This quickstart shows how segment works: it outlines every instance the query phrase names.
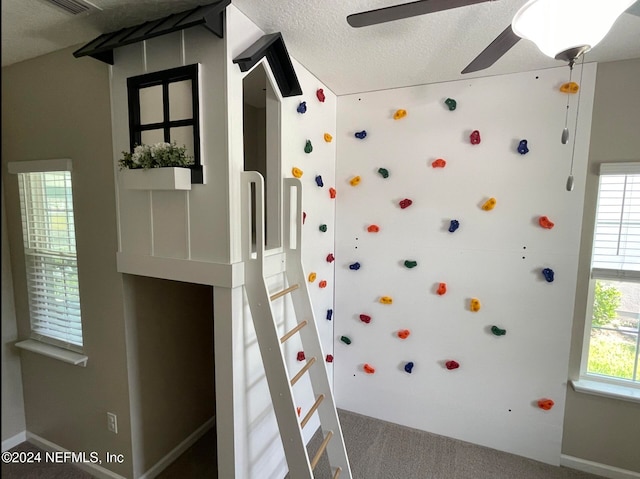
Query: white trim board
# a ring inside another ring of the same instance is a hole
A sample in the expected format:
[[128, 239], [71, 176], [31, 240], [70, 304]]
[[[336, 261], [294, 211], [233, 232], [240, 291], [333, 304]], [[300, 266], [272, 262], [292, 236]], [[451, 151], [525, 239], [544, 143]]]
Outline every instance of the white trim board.
[[625, 479], [640, 478], [640, 473], [600, 463], [594, 462], [579, 458], [563, 454], [560, 456], [560, 465], [566, 467], [585, 472], [599, 475], [611, 479]]
[[10, 449], [26, 441], [26, 431], [22, 431], [17, 434], [7, 439], [2, 441], [2, 452], [8, 451]]

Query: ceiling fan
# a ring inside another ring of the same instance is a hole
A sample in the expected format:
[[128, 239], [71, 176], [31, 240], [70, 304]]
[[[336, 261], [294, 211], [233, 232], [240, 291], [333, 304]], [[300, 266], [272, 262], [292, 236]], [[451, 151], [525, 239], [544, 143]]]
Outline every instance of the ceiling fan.
[[[637, 0], [529, 0], [516, 14], [511, 24], [468, 65], [462, 70], [462, 74], [471, 73], [488, 68], [506, 53], [522, 38], [533, 41], [544, 54], [558, 60], [567, 61], [571, 67], [576, 59], [588, 51], [604, 38], [615, 21], [625, 10], [629, 9], [628, 13], [640, 16], [640, 8], [630, 8]], [[497, 0], [419, 0], [408, 3], [352, 14], [347, 17], [348, 24], [353, 27], [363, 27], [397, 20]], [[635, 6], [640, 7], [640, 2]]]

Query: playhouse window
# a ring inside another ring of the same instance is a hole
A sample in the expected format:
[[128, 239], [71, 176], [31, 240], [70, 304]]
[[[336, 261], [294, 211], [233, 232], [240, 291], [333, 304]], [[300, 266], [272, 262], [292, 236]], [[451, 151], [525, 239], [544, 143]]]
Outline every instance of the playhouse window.
[[131, 151], [136, 145], [163, 142], [174, 142], [180, 146], [186, 146], [188, 154], [194, 157], [194, 164], [192, 168], [192, 183], [202, 183], [202, 167], [200, 155], [198, 77], [198, 64], [186, 66], [147, 74], [129, 78], [127, 82], [128, 89], [130, 145]]

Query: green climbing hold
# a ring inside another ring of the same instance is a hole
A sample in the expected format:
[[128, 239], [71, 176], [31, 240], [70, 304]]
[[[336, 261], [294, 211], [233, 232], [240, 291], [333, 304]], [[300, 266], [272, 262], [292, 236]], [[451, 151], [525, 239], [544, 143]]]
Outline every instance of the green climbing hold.
[[312, 144], [310, 140], [306, 140], [305, 148], [304, 149], [305, 153], [311, 153], [313, 150]]
[[494, 325], [494, 326], [491, 327], [491, 331], [494, 335], [499, 336], [507, 335], [506, 334], [506, 329], [502, 329]]
[[351, 344], [351, 339], [349, 337], [345, 336], [341, 336], [340, 340], [344, 343], [348, 345]]
[[406, 260], [404, 263], [404, 266], [408, 268], [413, 268], [417, 266], [417, 261], [410, 260]]
[[448, 97], [445, 101], [445, 103], [449, 109], [450, 111], [454, 111], [456, 109], [457, 105], [457, 104], [456, 100], [449, 98]]
[[326, 232], [327, 230], [327, 226], [326, 224], [322, 224], [319, 226], [319, 230], [322, 232]]
[[383, 168], [379, 168], [378, 171], [379, 174], [385, 179], [389, 177], [389, 172], [387, 169]]

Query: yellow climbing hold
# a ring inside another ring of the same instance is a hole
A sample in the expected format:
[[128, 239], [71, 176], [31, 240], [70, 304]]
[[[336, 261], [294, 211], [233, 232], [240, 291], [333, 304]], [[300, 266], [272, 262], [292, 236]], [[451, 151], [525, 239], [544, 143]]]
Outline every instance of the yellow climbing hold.
[[354, 176], [350, 181], [351, 186], [355, 186], [359, 185], [360, 181], [361, 181], [361, 177], [359, 176]]
[[579, 85], [575, 82], [569, 82], [562, 84], [560, 88], [560, 91], [564, 93], [574, 94], [578, 92], [579, 90]]
[[311, 283], [315, 281], [317, 276], [315, 272], [311, 272], [308, 277], [308, 281]]
[[331, 142], [333, 138], [331, 134], [327, 133], [324, 133], [324, 141], [328, 143], [330, 143]]
[[482, 209], [486, 211], [490, 211], [490, 210], [494, 209], [494, 208], [496, 204], [496, 199], [492, 197], [492, 198], [489, 199], [483, 204]]
[[303, 171], [300, 169], [296, 167], [293, 167], [292, 169], [292, 173], [295, 178], [301, 178], [303, 174]]
[[407, 113], [407, 111], [403, 109], [398, 109], [394, 114], [393, 118], [395, 119], [393, 120], [398, 120], [403, 118], [406, 117]]
[[383, 304], [392, 304], [393, 302], [393, 301], [392, 297], [388, 296], [382, 296], [379, 301]]
[[477, 312], [480, 310], [481, 306], [480, 301], [476, 298], [472, 298], [470, 302], [470, 310], [473, 312]]

